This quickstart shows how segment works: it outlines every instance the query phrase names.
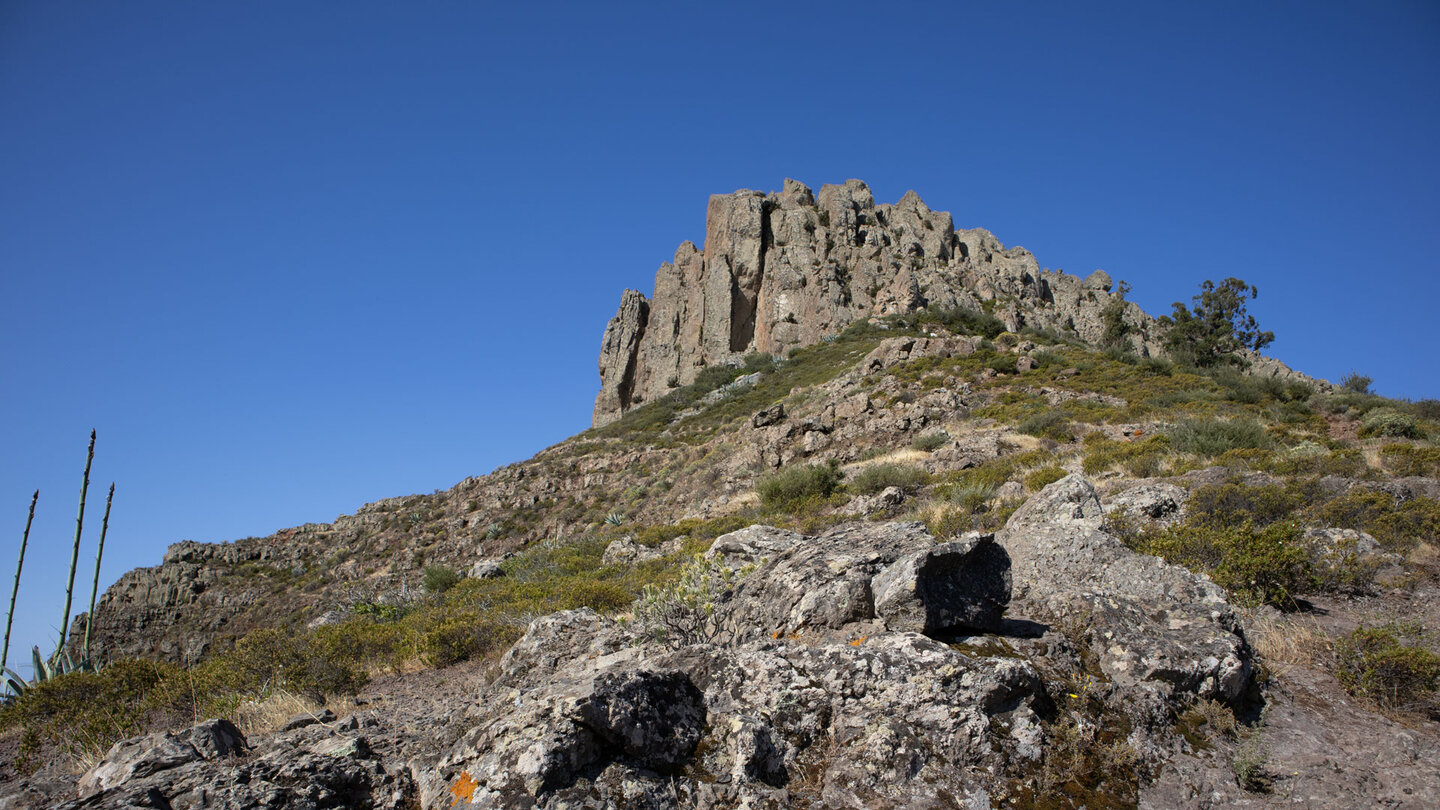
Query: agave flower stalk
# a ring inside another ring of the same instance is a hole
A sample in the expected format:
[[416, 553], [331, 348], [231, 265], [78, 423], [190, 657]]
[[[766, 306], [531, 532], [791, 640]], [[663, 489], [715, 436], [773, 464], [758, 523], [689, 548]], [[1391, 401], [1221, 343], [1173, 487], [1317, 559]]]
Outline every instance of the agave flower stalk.
[[78, 558], [89, 479], [93, 458], [96, 439], [96, 431], [92, 429], [86, 463], [83, 475], [72, 555], [63, 616], [57, 653], [63, 652], [67, 641], [75, 575], [78, 565]]
[[87, 616], [83, 647], [82, 660], [88, 663], [90, 659], [90, 639], [96, 600], [105, 540], [108, 529], [108, 524], [115, 488], [112, 481], [107, 498], [97, 552], [91, 599]]
[[0, 650], [0, 671], [3, 671], [8, 660], [8, 650], [15, 606], [18, 595], [18, 590], [25, 552], [28, 544], [28, 539], [38, 498], [39, 490], [37, 489], [33, 495], [22, 540], [17, 567], [5, 632], [3, 650]]

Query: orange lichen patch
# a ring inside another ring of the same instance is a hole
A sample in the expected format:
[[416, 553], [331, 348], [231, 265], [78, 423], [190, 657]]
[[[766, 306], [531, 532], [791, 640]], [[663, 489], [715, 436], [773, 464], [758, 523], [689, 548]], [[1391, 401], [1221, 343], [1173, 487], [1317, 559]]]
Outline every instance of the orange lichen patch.
[[852, 646], [859, 646], [864, 643], [867, 637], [862, 636], [858, 638], [850, 640], [849, 643]]
[[772, 635], [772, 639], [779, 639], [781, 636], [781, 632], [779, 631], [775, 631]]
[[469, 803], [480, 784], [466, 771], [462, 771], [455, 783], [449, 789], [454, 797], [450, 807], [458, 805], [462, 799]]

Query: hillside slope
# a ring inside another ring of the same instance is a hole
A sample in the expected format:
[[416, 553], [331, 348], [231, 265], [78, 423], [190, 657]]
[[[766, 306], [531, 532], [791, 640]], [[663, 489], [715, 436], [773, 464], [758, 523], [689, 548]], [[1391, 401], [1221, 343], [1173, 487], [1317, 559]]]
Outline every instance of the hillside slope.
[[[1440, 779], [1423, 764], [1439, 753], [1435, 597], [1440, 538], [1440, 408], [1316, 384], [1297, 374], [1179, 367], [1147, 353], [1155, 322], [1127, 308], [1143, 340], [1101, 351], [1053, 320], [1066, 277], [1030, 274], [1051, 297], [954, 299], [955, 306], [852, 311], [777, 355], [728, 349], [705, 358], [689, 381], [631, 399], [600, 425], [517, 463], [442, 491], [369, 503], [354, 515], [225, 544], [176, 543], [159, 566], [127, 572], [97, 605], [94, 632], [109, 668], [51, 683], [0, 711], [0, 807], [57, 803], [118, 738], [216, 716], [234, 718], [253, 750], [230, 757], [227, 728], [194, 726], [183, 739], [132, 740], [89, 774], [83, 807], [145, 805], [156, 790], [173, 807], [202, 806], [209, 789], [237, 806], [374, 806], [709, 807], [1258, 805], [1268, 791], [1323, 806], [1429, 807], [1440, 798]], [[910, 195], [897, 207], [866, 208], [896, 246], [907, 210], [953, 251], [962, 237]], [[806, 220], [821, 209], [792, 184], [781, 195], [720, 197]], [[285, 695], [313, 711], [330, 699], [339, 721], [317, 724], [264, 718]], [[1081, 312], [1111, 301], [1099, 282], [1076, 282]]]

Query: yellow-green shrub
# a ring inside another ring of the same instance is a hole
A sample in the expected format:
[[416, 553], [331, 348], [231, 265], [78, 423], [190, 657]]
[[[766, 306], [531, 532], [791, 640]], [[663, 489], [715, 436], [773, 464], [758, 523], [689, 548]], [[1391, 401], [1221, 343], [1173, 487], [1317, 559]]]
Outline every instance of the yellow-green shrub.
[[1406, 643], [1401, 635], [1410, 635], [1413, 629], [1392, 626], [1377, 628], [1358, 628], [1339, 640], [1336, 645], [1338, 668], [1336, 675], [1348, 691], [1393, 710], [1430, 712], [1437, 708], [1436, 693], [1440, 686], [1440, 656], [1418, 645]]

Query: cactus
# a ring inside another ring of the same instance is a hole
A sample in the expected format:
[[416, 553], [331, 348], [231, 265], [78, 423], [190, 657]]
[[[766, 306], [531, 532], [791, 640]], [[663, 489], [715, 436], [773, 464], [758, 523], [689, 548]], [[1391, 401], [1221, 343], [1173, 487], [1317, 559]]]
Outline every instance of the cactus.
[[18, 590], [25, 552], [38, 498], [39, 490], [37, 489], [33, 495], [22, 540], [17, 567], [5, 632], [3, 650], [0, 650], [0, 671], [6, 671], [5, 666], [8, 660], [8, 650], [15, 606], [18, 595]]
[[83, 475], [69, 577], [67, 585], [64, 611], [56, 655], [52, 660], [57, 659], [63, 651], [67, 642], [75, 573], [78, 565], [78, 558], [90, 471], [93, 460], [96, 437], [96, 431], [92, 429], [86, 463]]
[[107, 497], [98, 547], [89, 610], [86, 615], [86, 627], [82, 651], [82, 661], [88, 663], [90, 659], [90, 639], [101, 568], [105, 540], [108, 529], [108, 524], [115, 488], [114, 482], [112, 482]]

